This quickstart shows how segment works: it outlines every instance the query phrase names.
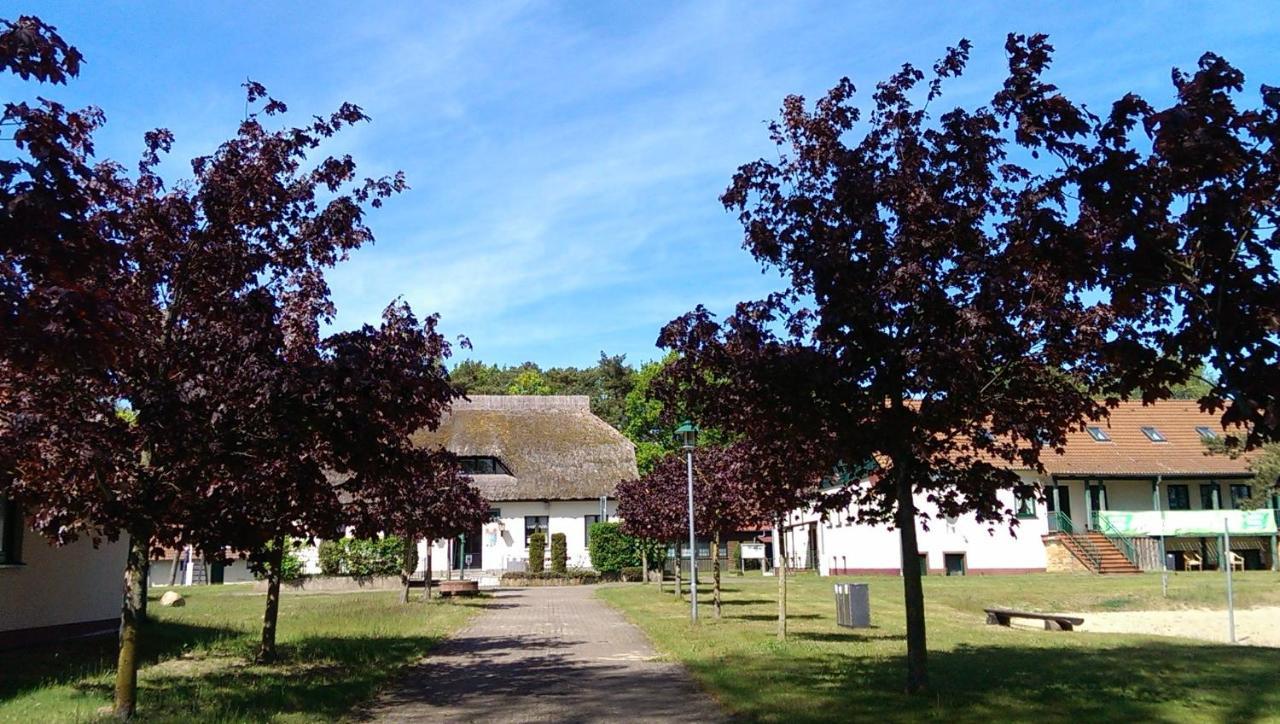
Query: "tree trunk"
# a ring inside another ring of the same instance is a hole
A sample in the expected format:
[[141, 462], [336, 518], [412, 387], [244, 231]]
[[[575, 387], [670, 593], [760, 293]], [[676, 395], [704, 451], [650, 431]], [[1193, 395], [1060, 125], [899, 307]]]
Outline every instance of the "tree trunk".
[[401, 597], [401, 603], [406, 605], [409, 601], [410, 587], [410, 579], [414, 571], [410, 568], [411, 556], [411, 548], [416, 545], [416, 541], [406, 535], [403, 543], [401, 573], [402, 590]]
[[642, 583], [650, 583], [649, 575], [649, 571], [647, 555], [647, 550], [643, 548], [641, 549], [642, 559]]
[[185, 548], [180, 551], [175, 551], [174, 557], [172, 562], [170, 579], [168, 585], [173, 588], [176, 584], [180, 560], [185, 553], [186, 549]]
[[713, 548], [712, 552], [713, 566], [713, 591], [714, 609], [715, 617], [718, 619], [722, 617], [721, 601], [721, 571], [719, 554], [720, 546], [720, 534], [718, 531], [713, 538]]
[[674, 594], [679, 600], [683, 601], [682, 589], [681, 562], [681, 558], [679, 554], [679, 544], [675, 546], [676, 555], [673, 562], [675, 574], [675, 581]]
[[260, 648], [255, 660], [260, 664], [274, 663], [278, 657], [276, 646], [276, 636], [280, 595], [280, 590], [285, 541], [283, 535], [273, 540], [273, 548], [269, 555], [268, 566], [268, 586], [266, 606], [264, 614]]
[[926, 690], [928, 685], [927, 666], [927, 651], [924, 601], [915, 523], [915, 509], [910, 480], [904, 467], [898, 475], [897, 486], [897, 523], [900, 533], [907, 635], [907, 670], [906, 693], [913, 694]]
[[433, 573], [433, 568], [432, 557], [434, 541], [429, 538], [426, 542], [426, 559], [424, 573], [424, 601], [430, 601], [432, 596], [431, 592], [431, 588]]
[[144, 623], [148, 620], [148, 599], [149, 579], [150, 557], [150, 547], [149, 543], [144, 549], [142, 556], [142, 566], [139, 586], [134, 590], [135, 604], [135, 608], [139, 622]]
[[118, 658], [115, 686], [113, 714], [120, 719], [131, 719], [136, 709], [139, 628], [141, 620], [138, 614], [136, 592], [142, 583], [143, 571], [146, 563], [149, 534], [131, 536], [124, 573]]
[[785, 538], [782, 521], [780, 520], [777, 528], [778, 560], [775, 569], [778, 585], [778, 608], [777, 639], [783, 642], [786, 638], [787, 594], [786, 585], [787, 564]]

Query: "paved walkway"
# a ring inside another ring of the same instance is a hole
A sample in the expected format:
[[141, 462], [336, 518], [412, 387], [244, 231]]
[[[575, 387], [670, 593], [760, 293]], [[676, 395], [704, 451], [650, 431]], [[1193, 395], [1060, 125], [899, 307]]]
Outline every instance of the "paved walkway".
[[726, 720], [715, 702], [696, 685], [682, 665], [655, 660], [655, 652], [639, 629], [594, 596], [591, 588], [573, 586], [499, 591], [490, 607], [469, 626], [427, 658], [411, 668], [403, 680], [379, 697], [366, 712], [368, 719], [399, 722], [488, 721], [514, 722], [537, 721], [717, 722]]

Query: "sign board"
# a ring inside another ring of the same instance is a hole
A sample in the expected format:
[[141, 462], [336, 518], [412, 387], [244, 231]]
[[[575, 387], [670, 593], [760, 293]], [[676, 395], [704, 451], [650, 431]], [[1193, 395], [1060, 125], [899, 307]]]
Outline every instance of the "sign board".
[[759, 543], [742, 543], [740, 549], [741, 558], [744, 560], [751, 559], [766, 559], [766, 548], [765, 544]]
[[1109, 525], [1121, 536], [1181, 536], [1194, 537], [1223, 535], [1224, 522], [1232, 535], [1277, 535], [1276, 511], [1269, 509], [1250, 510], [1153, 511], [1152, 511], [1101, 511], [1097, 513], [1100, 523], [1104, 529]]

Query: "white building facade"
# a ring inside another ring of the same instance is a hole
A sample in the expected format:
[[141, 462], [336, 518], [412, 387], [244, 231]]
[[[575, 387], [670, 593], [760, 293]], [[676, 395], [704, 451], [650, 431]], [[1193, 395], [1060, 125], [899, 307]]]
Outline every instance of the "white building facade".
[[123, 598], [123, 572], [127, 554], [127, 541], [105, 542], [95, 548], [89, 540], [83, 539], [61, 547], [52, 546], [40, 535], [24, 526], [17, 506], [0, 497], [0, 648], [8, 648], [59, 639], [113, 631], [118, 624]]

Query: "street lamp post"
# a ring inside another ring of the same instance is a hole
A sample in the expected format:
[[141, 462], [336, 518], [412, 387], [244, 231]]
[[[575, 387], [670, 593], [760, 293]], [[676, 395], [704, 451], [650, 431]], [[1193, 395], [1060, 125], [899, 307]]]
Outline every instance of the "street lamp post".
[[697, 622], [698, 614], [697, 591], [696, 549], [696, 539], [694, 515], [693, 468], [693, 451], [696, 444], [697, 428], [689, 421], [685, 421], [675, 432], [682, 445], [687, 457], [689, 544], [691, 608], [691, 621]]

